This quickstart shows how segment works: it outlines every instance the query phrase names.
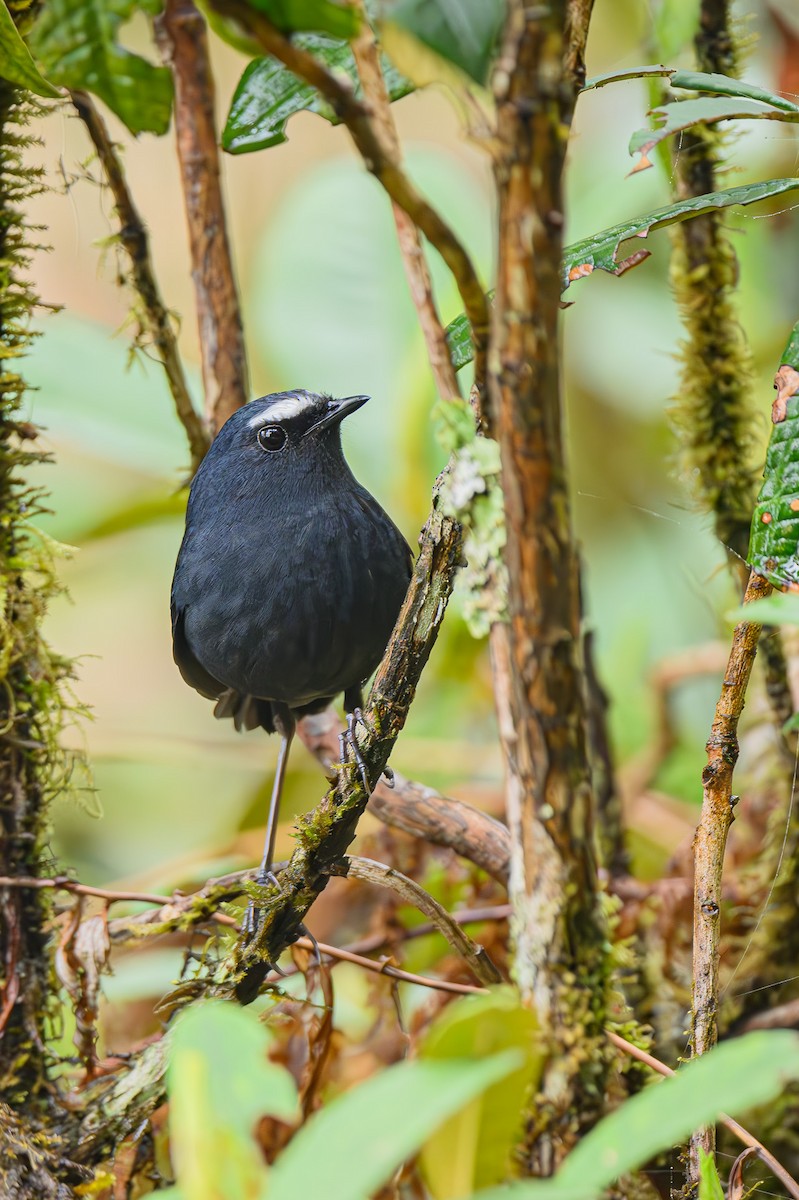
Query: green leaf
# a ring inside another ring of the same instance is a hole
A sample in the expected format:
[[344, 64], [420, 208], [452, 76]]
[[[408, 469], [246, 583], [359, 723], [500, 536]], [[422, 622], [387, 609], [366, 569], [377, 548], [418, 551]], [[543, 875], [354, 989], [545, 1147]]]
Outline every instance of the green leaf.
[[438, 1062], [407, 1061], [391, 1067], [358, 1086], [312, 1116], [305, 1126], [297, 1133], [270, 1172], [268, 1200], [297, 1200], [301, 1197], [325, 1196], [325, 1200], [362, 1200], [376, 1190], [406, 1158], [416, 1152], [421, 1144], [440, 1124], [487, 1088], [519, 1070], [521, 1054], [513, 1049], [477, 1062], [464, 1061]]
[[659, 64], [633, 67], [602, 74], [587, 79], [580, 92], [584, 92], [600, 88], [612, 83], [636, 79], [674, 76], [675, 69]]
[[[337, 125], [338, 119], [333, 109], [315, 89], [306, 84], [271, 56], [258, 57], [247, 66], [235, 91], [222, 137], [222, 146], [226, 151], [236, 154], [267, 148], [287, 141], [285, 128], [288, 118], [305, 109], [318, 114]], [[296, 44], [310, 51], [330, 69], [346, 73], [354, 85], [356, 95], [361, 96], [362, 92], [352, 51], [348, 43], [312, 35], [296, 37]], [[382, 56], [384, 75], [390, 99], [395, 100], [413, 91], [413, 85], [396, 70], [387, 58]]]
[[233, 1004], [211, 1001], [192, 1008], [178, 1019], [171, 1040], [167, 1078], [170, 1103], [170, 1142], [181, 1192], [193, 1200], [247, 1200], [258, 1195], [266, 1179], [266, 1169], [252, 1134], [258, 1119], [268, 1114], [290, 1122], [300, 1117], [295, 1083], [287, 1070], [268, 1061], [269, 1034], [253, 1014]]
[[[562, 282], [564, 290], [573, 282], [600, 269], [617, 276], [649, 257], [649, 250], [640, 249], [619, 263], [616, 256], [622, 244], [635, 237], [646, 237], [649, 232], [717, 210], [736, 205], [746, 205], [799, 188], [799, 176], [758, 182], [682, 200], [642, 216], [636, 217], [566, 247], [564, 251]], [[473, 353], [469, 324], [462, 313], [447, 326], [446, 335], [456, 370], [472, 361]]]
[[700, 1174], [698, 1194], [698, 1200], [725, 1200], [724, 1193], [713, 1156], [706, 1153], [701, 1147], [699, 1151], [700, 1159]]
[[[747, 564], [777, 587], [795, 589], [799, 584], [799, 489], [797, 485], [797, 465], [799, 461], [799, 392], [787, 399], [784, 418], [773, 424], [766, 456], [764, 478], [753, 513]], [[765, 601], [778, 599], [769, 597]]]
[[794, 369], [799, 370], [799, 323], [798, 321], [792, 330], [787, 343], [780, 360], [780, 364], [786, 364], [793, 367]]
[[799, 106], [778, 94], [772, 93], [758, 86], [718, 73], [708, 73], [679, 70], [674, 72], [670, 81], [672, 87], [751, 99], [763, 102], [788, 113], [799, 113]]
[[768, 119], [791, 122], [799, 122], [799, 110], [794, 106], [789, 110], [771, 105], [764, 106], [764, 101], [730, 96], [711, 96], [693, 100], [684, 100], [657, 106], [650, 113], [659, 124], [656, 129], [644, 129], [636, 131], [630, 139], [629, 150], [630, 155], [640, 154], [640, 158], [633, 169], [634, 173], [649, 168], [652, 164], [649, 155], [656, 146], [674, 133], [680, 132], [699, 124], [710, 124], [729, 119]]
[[777, 592], [769, 596], [735, 608], [726, 614], [728, 619], [736, 623], [743, 621], [775, 625], [787, 624], [799, 626], [799, 594]]
[[360, 15], [357, 9], [349, 5], [336, 3], [331, 0], [248, 0], [249, 6], [265, 15], [284, 33], [305, 32], [311, 31], [349, 40], [357, 34], [360, 26]]
[[799, 1034], [784, 1030], [752, 1033], [726, 1042], [681, 1068], [675, 1075], [652, 1085], [628, 1100], [596, 1126], [571, 1153], [553, 1179], [542, 1183], [532, 1181], [479, 1193], [475, 1200], [587, 1200], [598, 1196], [620, 1176], [642, 1167], [655, 1155], [683, 1141], [696, 1130], [717, 1120], [722, 1110], [734, 1115], [779, 1097], [788, 1082], [799, 1078]]
[[516, 990], [506, 986], [483, 995], [466, 997], [450, 1005], [432, 1026], [421, 1047], [420, 1056], [423, 1062], [470, 1058], [476, 1060], [514, 1047], [522, 1054], [519, 1068], [474, 1098], [427, 1139], [421, 1151], [421, 1163], [428, 1188], [437, 1200], [453, 1200], [508, 1178], [511, 1154], [521, 1127], [524, 1098], [540, 1079], [544, 1059], [534, 1013], [522, 1005]]
[[54, 82], [70, 88], [88, 90], [103, 100], [133, 134], [147, 131], [163, 135], [169, 126], [172, 98], [172, 79], [170, 71], [122, 48], [116, 41], [120, 25], [142, 8], [151, 14], [161, 8], [158, 0], [49, 0], [42, 8], [29, 37], [32, 50]]
[[0, 77], [16, 85], [26, 88], [39, 96], [57, 98], [61, 96], [59, 90], [40, 74], [31, 54], [17, 29], [6, 4], [0, 0]]
[[654, 49], [666, 59], [676, 57], [693, 38], [699, 25], [700, 0], [661, 0], [655, 10], [653, 22]]
[[422, 45], [459, 69], [481, 86], [487, 83], [494, 48], [505, 17], [505, 0], [397, 0], [387, 9], [386, 16], [389, 23], [413, 35]]

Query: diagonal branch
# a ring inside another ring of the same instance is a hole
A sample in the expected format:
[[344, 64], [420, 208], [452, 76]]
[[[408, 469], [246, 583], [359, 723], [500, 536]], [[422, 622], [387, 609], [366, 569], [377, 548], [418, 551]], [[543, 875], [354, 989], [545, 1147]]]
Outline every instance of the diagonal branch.
[[111, 189], [120, 225], [119, 238], [130, 258], [133, 283], [142, 301], [142, 318], [157, 350], [166, 374], [178, 417], [186, 431], [191, 455], [192, 469], [196, 471], [210, 443], [209, 433], [192, 403], [169, 313], [161, 296], [151, 258], [148, 233], [131, 195], [119, 156], [103, 119], [87, 93], [75, 90], [70, 93], [73, 105], [87, 129]]
[[175, 125], [192, 260], [192, 276], [196, 299], [207, 420], [214, 434], [234, 411], [246, 403], [249, 394], [248, 377], [242, 322], [227, 233], [214, 114], [214, 84], [211, 72], [205, 21], [191, 0], [167, 0], [162, 13], [155, 21], [156, 38], [164, 60], [171, 64], [175, 85]]
[[471, 326], [475, 350], [474, 364], [475, 382], [482, 394], [486, 377], [489, 310], [485, 293], [468, 254], [452, 229], [423, 197], [403, 171], [397, 149], [363, 103], [357, 100], [348, 80], [330, 71], [310, 53], [289, 40], [262, 14], [241, 0], [209, 0], [213, 9], [226, 16], [235, 18], [264, 49], [324, 96], [348, 130], [369, 171], [378, 179], [392, 200], [403, 210], [439, 253], [453, 274]]
[[[692, 1043], [694, 1057], [706, 1053], [718, 1041], [717, 1016], [719, 997], [720, 923], [724, 858], [727, 839], [733, 816], [732, 778], [738, 755], [737, 729], [762, 627], [757, 622], [741, 621], [735, 628], [729, 657], [707, 747], [707, 763], [703, 772], [703, 803], [695, 840]], [[691, 1139], [691, 1177], [698, 1178], [700, 1149], [712, 1154], [714, 1146], [713, 1130], [705, 1129]], [[744, 598], [744, 605], [767, 596], [772, 588], [765, 578], [752, 571]]]
[[[361, 751], [370, 779], [379, 779], [407, 716], [420, 677], [436, 639], [452, 589], [461, 554], [461, 529], [439, 510], [435, 493], [433, 510], [420, 537], [420, 551], [410, 585], [393, 634], [375, 678], [364, 714], [368, 732], [361, 743]], [[315, 809], [299, 822], [296, 848], [280, 878], [280, 889], [273, 889], [262, 904], [262, 917], [255, 937], [248, 945], [236, 947], [231, 965], [236, 978], [236, 995], [244, 1004], [254, 999], [270, 965], [300, 933], [304, 916], [337, 867], [355, 835], [357, 823], [370, 798], [352, 764], [342, 772]]]

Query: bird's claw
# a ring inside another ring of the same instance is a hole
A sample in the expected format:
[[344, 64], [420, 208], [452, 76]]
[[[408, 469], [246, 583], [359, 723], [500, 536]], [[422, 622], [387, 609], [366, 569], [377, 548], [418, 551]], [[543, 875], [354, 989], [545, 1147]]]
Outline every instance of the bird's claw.
[[[261, 909], [254, 900], [250, 898], [241, 927], [241, 932], [248, 941], [256, 934], [260, 919]], [[277, 876], [269, 869], [262, 866], [254, 881], [259, 886], [274, 885], [278, 890], [282, 890]], [[275, 968], [281, 974], [279, 968]]]
[[357, 769], [366, 792], [371, 794], [372, 789], [365, 762], [362, 756], [357, 738], [356, 731], [358, 724], [367, 727], [360, 708], [356, 708], [351, 712], [347, 714], [347, 729], [339, 735], [339, 746], [342, 765], [346, 766], [351, 756]]

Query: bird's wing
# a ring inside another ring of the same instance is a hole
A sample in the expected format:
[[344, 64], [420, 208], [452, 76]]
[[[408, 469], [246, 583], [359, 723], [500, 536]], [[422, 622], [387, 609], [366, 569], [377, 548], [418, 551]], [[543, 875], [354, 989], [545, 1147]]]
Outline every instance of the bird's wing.
[[173, 599], [171, 607], [173, 643], [173, 656], [182, 676], [185, 681], [207, 699], [217, 699], [228, 689], [206, 670], [197, 659], [190, 647], [185, 632], [185, 608], [179, 607]]

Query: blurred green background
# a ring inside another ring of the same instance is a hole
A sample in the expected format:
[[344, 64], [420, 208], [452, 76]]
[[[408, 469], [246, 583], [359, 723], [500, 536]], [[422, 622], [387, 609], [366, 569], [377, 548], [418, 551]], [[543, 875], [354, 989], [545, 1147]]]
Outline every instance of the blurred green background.
[[[57, 460], [37, 473], [53, 496], [47, 530], [77, 550], [62, 568], [69, 595], [53, 604], [47, 631], [56, 649], [79, 658], [77, 692], [94, 714], [82, 732], [94, 766], [101, 821], [71, 802], [55, 807], [56, 851], [87, 882], [121, 881], [160, 888], [260, 857], [260, 827], [277, 745], [258, 732], [243, 737], [211, 716], [211, 706], [183, 684], [171, 659], [168, 588], [182, 529], [180, 486], [189, 456], [159, 366], [140, 353], [129, 363], [131, 296], [116, 286], [116, 250], [106, 242], [115, 228], [109, 196], [85, 176], [100, 174], [80, 122], [64, 109], [38, 125], [52, 191], [36, 201], [31, 217], [47, 226], [51, 252], [36, 254], [32, 272], [42, 299], [65, 310], [45, 317], [27, 365], [29, 417], [46, 427], [42, 440]], [[414, 546], [442, 455], [432, 436], [429, 415], [434, 393], [399, 257], [387, 200], [354, 156], [346, 132], [304, 113], [290, 121], [288, 145], [224, 161], [232, 240], [240, 282], [254, 396], [289, 387], [370, 393], [374, 399], [345, 429], [346, 450], [356, 473], [388, 508]], [[674, 469], [675, 443], [666, 414], [677, 385], [680, 325], [668, 282], [668, 235], [658, 233], [649, 242], [652, 258], [621, 280], [598, 274], [571, 287], [564, 317], [568, 427], [575, 519], [586, 562], [587, 602], [602, 677], [612, 699], [612, 728], [619, 761], [629, 762], [652, 738], [654, 713], [648, 677], [656, 662], [724, 634], [734, 598], [721, 551]], [[400, 771], [500, 813], [502, 784], [485, 645], [470, 639], [454, 603], [393, 760]], [[627, 141], [644, 123], [650, 95], [644, 83], [624, 83], [586, 94], [579, 102], [570, 152], [567, 241], [669, 202], [671, 183], [662, 165], [631, 178]], [[465, 136], [445, 95], [429, 89], [394, 105], [411, 173], [465, 239], [488, 287], [492, 273], [494, 208], [488, 157]], [[773, 372], [790, 327], [799, 315], [799, 213], [786, 202], [770, 217], [763, 207], [735, 213], [730, 222], [741, 269], [740, 317], [757, 359], [757, 434], [764, 453]], [[197, 340], [184, 216], [172, 136], [133, 140], [112, 120], [137, 201], [152, 233], [155, 261], [167, 302], [181, 317], [181, 344], [199, 396]], [[588, 54], [589, 75], [656, 61], [691, 65], [687, 41], [698, 5], [618, 0], [596, 8]], [[718, 678], [689, 681], [678, 694], [680, 742], [656, 779], [656, 791], [685, 804], [695, 804]], [[754, 121], [731, 139], [724, 186], [797, 172], [797, 133], [788, 126]], [[775, 88], [785, 46], [764, 2], [737, 9], [751, 47], [744, 74], [752, 81]], [[278, 855], [290, 849], [291, 814], [320, 796], [321, 776], [300, 745], [294, 749]], [[220, 126], [245, 59], [214, 43]], [[460, 309], [441, 262], [431, 255], [441, 308], [448, 320]], [[134, 23], [124, 36], [147, 53], [148, 30]], [[658, 818], [649, 816], [641, 838], [657, 841]], [[664, 799], [663, 821], [680, 807]]]

